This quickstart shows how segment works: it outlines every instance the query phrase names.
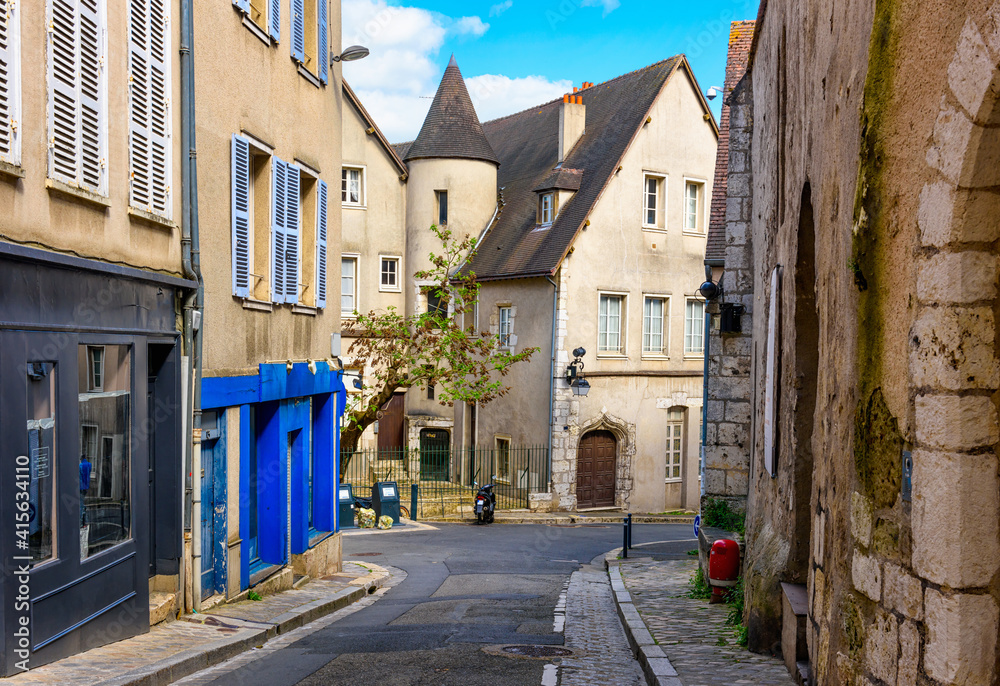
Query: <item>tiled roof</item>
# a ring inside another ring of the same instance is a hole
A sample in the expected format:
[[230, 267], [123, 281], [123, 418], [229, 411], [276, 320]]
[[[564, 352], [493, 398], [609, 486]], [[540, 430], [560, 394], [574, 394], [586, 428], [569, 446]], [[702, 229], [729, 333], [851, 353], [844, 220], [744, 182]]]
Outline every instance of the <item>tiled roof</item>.
[[396, 153], [401, 159], [405, 159], [410, 147], [413, 145], [413, 141], [391, 144]]
[[537, 191], [556, 190], [564, 190], [579, 191], [582, 182], [583, 170], [571, 169], [560, 167], [552, 172], [546, 179], [533, 190]]
[[548, 275], [554, 273], [613, 174], [666, 82], [678, 67], [687, 62], [681, 55], [580, 91], [586, 110], [585, 132], [562, 164], [567, 170], [579, 171], [580, 185], [574, 196], [561, 210], [550, 228], [540, 229], [536, 226], [537, 190], [552, 181], [558, 160], [559, 116], [563, 98], [483, 125], [485, 134], [500, 160], [498, 180], [503, 201], [499, 214], [487, 233], [471, 266], [480, 280], [486, 280]]
[[436, 158], [457, 158], [482, 160], [499, 164], [496, 154], [485, 136], [460, 70], [453, 55], [446, 70], [419, 134], [415, 141], [410, 145], [403, 159], [407, 162], [415, 159]]
[[408, 173], [407, 168], [398, 154], [394, 146], [389, 144], [387, 140], [354, 91], [348, 84], [346, 80], [342, 80], [343, 90], [347, 100], [352, 104], [369, 127], [374, 130], [374, 135], [387, 154], [404, 176]]
[[726, 247], [726, 217], [729, 152], [730, 108], [727, 102], [729, 95], [742, 78], [747, 68], [748, 59], [754, 33], [755, 21], [740, 21], [731, 23], [728, 60], [725, 80], [722, 97], [723, 101], [720, 124], [720, 134], [714, 180], [709, 227], [706, 251], [706, 262], [714, 262], [724, 260]]

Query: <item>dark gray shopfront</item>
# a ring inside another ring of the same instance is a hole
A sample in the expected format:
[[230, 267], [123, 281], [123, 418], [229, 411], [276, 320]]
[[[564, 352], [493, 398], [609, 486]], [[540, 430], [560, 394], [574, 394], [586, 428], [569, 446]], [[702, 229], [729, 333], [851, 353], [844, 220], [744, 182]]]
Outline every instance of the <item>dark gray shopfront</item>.
[[150, 576], [177, 576], [182, 552], [182, 416], [180, 339], [176, 324], [178, 304], [188, 281], [0, 242], [0, 556], [4, 571], [0, 588], [1, 676], [18, 672], [28, 649], [27, 664], [32, 667], [149, 630], [148, 592]]

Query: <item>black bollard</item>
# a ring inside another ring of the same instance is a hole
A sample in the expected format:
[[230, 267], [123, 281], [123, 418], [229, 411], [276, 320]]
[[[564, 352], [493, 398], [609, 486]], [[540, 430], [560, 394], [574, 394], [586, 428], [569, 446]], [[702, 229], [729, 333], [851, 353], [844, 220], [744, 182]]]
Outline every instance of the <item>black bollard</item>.
[[633, 514], [629, 513], [627, 518], [628, 536], [627, 535], [628, 543], [628, 548], [630, 549], [633, 547], [632, 542], [632, 515]]
[[419, 485], [415, 483], [411, 485], [410, 512], [410, 517], [412, 521], [417, 521], [418, 494]]
[[623, 537], [622, 558], [627, 560], [628, 556], [629, 540], [628, 524], [628, 520], [626, 517], [623, 522]]

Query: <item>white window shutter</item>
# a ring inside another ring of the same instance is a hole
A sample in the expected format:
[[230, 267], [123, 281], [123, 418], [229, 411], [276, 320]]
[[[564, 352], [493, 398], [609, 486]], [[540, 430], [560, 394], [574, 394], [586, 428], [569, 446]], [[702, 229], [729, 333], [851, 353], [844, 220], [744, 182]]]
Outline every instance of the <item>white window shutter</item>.
[[298, 62], [303, 62], [305, 58], [305, 34], [304, 0], [291, 0], [291, 54]]
[[327, 4], [328, 0], [317, 0], [318, 4], [318, 38], [317, 42], [318, 46], [318, 74], [321, 82], [325, 85], [328, 81], [329, 54], [328, 39], [328, 8]]
[[233, 0], [233, 5], [235, 6], [245, 13], [249, 13], [250, 5], [248, 0]]
[[328, 190], [326, 182], [319, 180], [318, 195], [317, 220], [316, 233], [317, 237], [316, 258], [317, 269], [316, 282], [316, 307], [321, 308], [326, 308], [327, 292], [327, 245], [328, 223]]
[[276, 157], [272, 157], [272, 230], [271, 253], [271, 274], [272, 294], [271, 298], [274, 303], [285, 303], [285, 267], [286, 206], [287, 201], [286, 180], [286, 164]]
[[286, 206], [285, 267], [285, 302], [294, 304], [299, 302], [299, 292], [301, 252], [300, 201], [300, 168], [289, 163], [286, 167], [286, 182], [285, 186], [287, 197]]
[[269, 0], [268, 22], [269, 26], [269, 36], [276, 42], [280, 42], [280, 20], [282, 0]]
[[106, 52], [106, 11], [104, 0], [49, 0], [48, 77], [49, 102], [48, 113], [50, 160], [49, 174], [52, 178], [102, 194], [107, 195], [107, 172], [106, 167], [107, 127], [105, 70]]
[[171, 215], [170, 190], [171, 171], [170, 138], [170, 103], [168, 7], [165, 0], [129, 0], [130, 8], [129, 35], [130, 119], [129, 123], [130, 171], [130, 204], [134, 207], [167, 218]]
[[20, 3], [9, 0], [0, 0], [0, 160], [15, 165], [20, 165], [20, 103], [21, 99], [20, 86]]
[[249, 251], [250, 224], [249, 205], [249, 177], [250, 157], [248, 140], [234, 134], [232, 141], [232, 238], [233, 292], [235, 296], [246, 298], [250, 296]]

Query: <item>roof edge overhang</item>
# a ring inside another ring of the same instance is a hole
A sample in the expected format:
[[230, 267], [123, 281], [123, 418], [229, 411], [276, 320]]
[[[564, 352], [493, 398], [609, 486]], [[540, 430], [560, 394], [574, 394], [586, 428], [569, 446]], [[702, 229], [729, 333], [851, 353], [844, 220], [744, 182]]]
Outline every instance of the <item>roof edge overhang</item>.
[[719, 268], [725, 267], [725, 259], [714, 258], [712, 259], [704, 259], [704, 265], [712, 267], [721, 267]]
[[500, 162], [495, 159], [490, 159], [478, 156], [454, 156], [432, 155], [422, 155], [410, 156], [408, 155], [405, 160], [406, 163], [419, 160], [443, 159], [446, 160], [459, 160], [480, 161], [490, 163], [498, 167], [500, 166]]

